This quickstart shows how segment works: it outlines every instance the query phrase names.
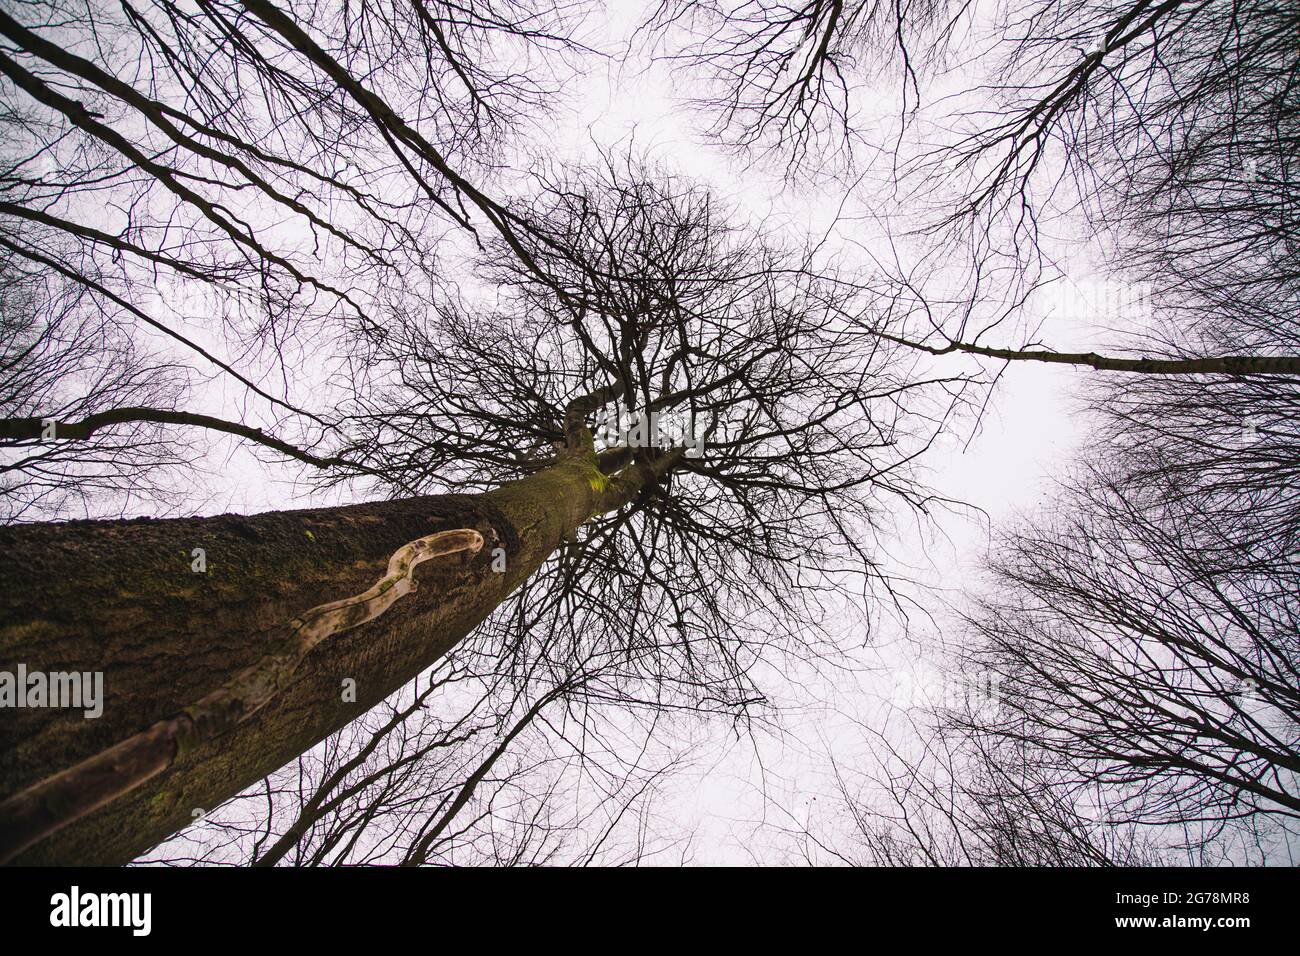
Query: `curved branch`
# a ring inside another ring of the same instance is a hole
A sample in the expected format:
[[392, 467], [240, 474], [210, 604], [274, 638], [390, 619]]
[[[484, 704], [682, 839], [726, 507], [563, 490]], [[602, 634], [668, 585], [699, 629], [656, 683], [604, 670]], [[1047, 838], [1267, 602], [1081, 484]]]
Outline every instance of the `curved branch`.
[[60, 422], [44, 417], [0, 419], [0, 440], [31, 440], [44, 438], [47, 427], [53, 425], [52, 440], [87, 440], [100, 428], [120, 424], [139, 422], [196, 426], [241, 437], [318, 468], [343, 467], [367, 470], [362, 466], [338, 456], [320, 457], [266, 433], [261, 429], [203, 414], [135, 406], [128, 406], [89, 415], [78, 422]]

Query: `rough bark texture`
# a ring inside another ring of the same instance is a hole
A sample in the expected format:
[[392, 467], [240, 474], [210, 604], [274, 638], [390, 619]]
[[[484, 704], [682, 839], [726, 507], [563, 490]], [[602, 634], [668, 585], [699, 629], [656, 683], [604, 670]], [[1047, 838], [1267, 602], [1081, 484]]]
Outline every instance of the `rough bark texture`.
[[[219, 740], [179, 755], [171, 770], [23, 852], [16, 863], [119, 864], [138, 856], [193, 820], [193, 810], [208, 810], [272, 772], [398, 689], [454, 646], [545, 560], [564, 538], [594, 513], [616, 507], [655, 475], [650, 471], [607, 485], [586, 455], [482, 495], [429, 497], [355, 506], [212, 518], [44, 524], [0, 529], [0, 669], [104, 671], [104, 714], [87, 720], [80, 711], [49, 708], [0, 710], [0, 800], [188, 706], [258, 657], [268, 638], [304, 609], [363, 591], [383, 574], [390, 554], [414, 538], [453, 528], [476, 528], [488, 543], [472, 560], [456, 554], [418, 567], [419, 588], [376, 620], [332, 637], [307, 656], [291, 685], [251, 719]], [[507, 548], [507, 572], [491, 571], [493, 547]], [[205, 548], [207, 573], [191, 571], [191, 551]], [[356, 680], [356, 703], [343, 702], [342, 681]]]

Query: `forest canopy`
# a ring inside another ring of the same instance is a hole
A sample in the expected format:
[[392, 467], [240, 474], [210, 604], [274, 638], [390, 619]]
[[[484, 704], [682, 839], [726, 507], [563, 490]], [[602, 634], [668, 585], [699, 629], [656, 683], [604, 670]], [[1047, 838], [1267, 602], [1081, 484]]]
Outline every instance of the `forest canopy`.
[[1029, 0], [1011, 3], [687, 0], [601, 5], [576, 0], [14, 0], [0, 9], [0, 563], [2, 659], [33, 673], [102, 674], [103, 718], [52, 706], [0, 714], [0, 854], [6, 861], [273, 865], [774, 862], [1045, 866], [1292, 862], [1300, 810], [1300, 193], [1296, 186], [1300, 11], [1265, 0]]

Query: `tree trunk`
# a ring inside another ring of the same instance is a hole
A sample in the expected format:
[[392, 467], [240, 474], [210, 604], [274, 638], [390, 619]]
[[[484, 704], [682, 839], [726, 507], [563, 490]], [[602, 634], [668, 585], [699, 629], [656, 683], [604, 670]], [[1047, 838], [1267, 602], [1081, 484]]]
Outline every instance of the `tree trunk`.
[[[180, 753], [164, 772], [25, 850], [13, 862], [32, 864], [121, 864], [135, 858], [212, 808], [284, 765], [397, 690], [446, 653], [487, 616], [590, 516], [620, 507], [672, 465], [637, 466], [607, 481], [589, 453], [569, 455], [548, 469], [485, 494], [436, 496], [354, 506], [211, 518], [54, 523], [0, 528], [0, 670], [104, 672], [102, 717], [88, 720], [78, 709], [30, 708], [0, 710], [0, 801], [187, 708], [260, 657], [268, 643], [304, 610], [364, 591], [381, 577], [393, 552], [414, 539], [448, 529], [474, 528], [487, 543], [477, 555], [458, 554], [427, 562], [415, 573], [420, 586], [370, 623], [334, 635], [308, 654], [286, 686], [258, 712], [222, 737]], [[192, 570], [194, 548], [205, 551], [206, 573]], [[506, 551], [506, 571], [492, 570], [496, 547]], [[355, 681], [355, 702], [344, 701], [344, 680]], [[0, 812], [0, 832], [15, 825]]]

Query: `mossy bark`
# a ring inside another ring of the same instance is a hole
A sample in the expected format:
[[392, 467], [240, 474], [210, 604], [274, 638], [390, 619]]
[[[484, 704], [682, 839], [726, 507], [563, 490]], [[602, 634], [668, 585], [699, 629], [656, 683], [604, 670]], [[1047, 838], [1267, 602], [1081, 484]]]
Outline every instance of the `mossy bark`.
[[[657, 475], [645, 468], [607, 484], [587, 453], [485, 494], [426, 497], [345, 507], [206, 518], [41, 524], [0, 529], [0, 670], [24, 663], [30, 671], [104, 671], [104, 716], [86, 720], [80, 711], [49, 708], [0, 710], [0, 800], [181, 710], [254, 661], [285, 623], [308, 608], [363, 591], [383, 575], [389, 556], [408, 541], [440, 531], [474, 527], [488, 540], [482, 552], [429, 561], [415, 572], [419, 587], [376, 620], [331, 637], [309, 654], [286, 689], [232, 733], [180, 755], [161, 775], [27, 849], [15, 862], [35, 864], [120, 864], [135, 858], [193, 820], [194, 810], [207, 811], [288, 762], [398, 689], [446, 653], [487, 616], [591, 515], [618, 507]], [[206, 573], [195, 573], [190, 565], [195, 547], [206, 552]], [[491, 569], [496, 546], [507, 550], [505, 573]], [[346, 679], [355, 680], [356, 702], [345, 702], [342, 687]]]

